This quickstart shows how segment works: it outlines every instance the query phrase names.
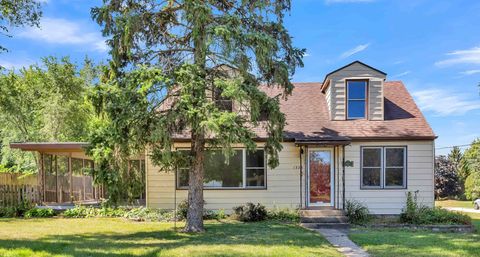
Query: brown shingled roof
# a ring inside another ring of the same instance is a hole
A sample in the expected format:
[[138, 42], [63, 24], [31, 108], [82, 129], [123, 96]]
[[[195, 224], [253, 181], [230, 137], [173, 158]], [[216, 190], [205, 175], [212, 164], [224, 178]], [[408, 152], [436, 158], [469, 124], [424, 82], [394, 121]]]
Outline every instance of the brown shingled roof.
[[[281, 110], [286, 116], [287, 123], [284, 130], [286, 140], [300, 142], [312, 141], [333, 142], [344, 142], [352, 140], [393, 140], [397, 139], [404, 140], [434, 139], [436, 136], [402, 82], [398, 81], [386, 81], [384, 85], [384, 105], [385, 109], [384, 120], [366, 120], [362, 119], [354, 120], [330, 120], [325, 94], [321, 92], [322, 83], [294, 83], [295, 87], [291, 95], [285, 100], [281, 100]], [[261, 89], [271, 97], [279, 95], [282, 91], [278, 88], [269, 88], [265, 87]], [[265, 130], [261, 128], [253, 128], [259, 140], [267, 138]], [[183, 133], [176, 136], [176, 140], [189, 140], [189, 133]]]
[[[384, 83], [384, 95], [385, 119], [380, 121], [364, 120], [360, 119], [356, 120], [338, 120], [334, 121], [330, 120], [328, 109], [325, 96], [321, 91], [321, 83], [296, 83], [292, 95], [288, 97], [288, 100], [281, 102], [281, 110], [286, 114], [287, 124], [285, 128], [285, 133], [287, 138], [292, 137], [297, 140], [312, 138], [321, 138], [325, 140], [331, 139], [342, 140], [345, 136], [354, 140], [365, 139], [435, 139], [435, 134], [401, 81], [393, 81]], [[267, 93], [273, 95], [274, 89], [266, 89]]]

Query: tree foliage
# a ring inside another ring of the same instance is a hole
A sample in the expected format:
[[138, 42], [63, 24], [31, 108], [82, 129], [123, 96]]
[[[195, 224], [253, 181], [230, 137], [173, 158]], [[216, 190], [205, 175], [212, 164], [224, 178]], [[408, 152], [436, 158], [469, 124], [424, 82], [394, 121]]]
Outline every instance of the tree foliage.
[[51, 57], [43, 58], [41, 65], [33, 65], [18, 72], [10, 71], [0, 74], [0, 119], [2, 123], [0, 129], [0, 135], [2, 139], [1, 163], [15, 171], [36, 170], [36, 165], [33, 154], [10, 150], [9, 143], [14, 141], [25, 142], [31, 141], [36, 142], [45, 141], [49, 142], [58, 141], [85, 141], [88, 135], [89, 127], [89, 121], [93, 113], [92, 106], [86, 98], [86, 94], [97, 76], [97, 70], [88, 59], [81, 70], [67, 58], [58, 59]]
[[464, 181], [465, 193], [466, 198], [470, 200], [474, 200], [480, 196], [480, 139], [475, 139], [472, 143], [470, 147], [466, 149], [463, 155], [462, 162], [461, 172], [460, 173], [463, 180]]
[[437, 198], [454, 197], [458, 196], [462, 189], [456, 166], [452, 159], [442, 155], [435, 158], [435, 197]]
[[[42, 14], [41, 5], [38, 1], [34, 0], [0, 0], [0, 34], [4, 35], [9, 36], [9, 27], [35, 26], [39, 27], [39, 21]], [[4, 51], [7, 49], [0, 45], [0, 52]]]
[[[109, 172], [114, 172], [128, 156], [138, 154], [149, 146], [152, 162], [166, 171], [183, 162], [189, 164], [189, 209], [185, 231], [202, 231], [203, 186], [205, 152], [209, 147], [220, 148], [226, 156], [233, 155], [233, 145], [242, 144], [250, 150], [256, 148], [254, 128], [262, 128], [267, 136], [265, 150], [268, 155], [268, 163], [272, 168], [277, 165], [285, 119], [279, 108], [279, 98], [292, 92], [293, 86], [289, 78], [302, 63], [303, 50], [293, 47], [291, 37], [283, 25], [284, 14], [290, 9], [290, 0], [229, 1], [171, 0], [158, 1], [150, 0], [105, 0], [103, 6], [92, 9], [92, 16], [102, 26], [104, 35], [110, 38], [112, 63], [97, 91], [96, 106], [104, 119], [105, 128], [91, 137], [95, 138], [91, 151]], [[181, 155], [173, 149], [174, 139], [183, 135], [191, 139], [191, 150], [189, 155]], [[233, 100], [235, 112], [226, 111], [214, 101], [216, 97]], [[267, 96], [261, 87], [279, 87], [283, 93], [275, 97]], [[269, 118], [264, 122], [260, 120], [261, 112], [266, 113]]]

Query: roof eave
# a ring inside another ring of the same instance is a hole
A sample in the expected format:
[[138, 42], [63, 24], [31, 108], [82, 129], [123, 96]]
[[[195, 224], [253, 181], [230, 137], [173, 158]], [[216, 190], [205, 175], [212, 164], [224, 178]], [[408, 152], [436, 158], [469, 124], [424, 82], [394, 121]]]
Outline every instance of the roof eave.
[[23, 142], [21, 143], [10, 143], [10, 148], [15, 149], [19, 149], [23, 151], [28, 151], [49, 152], [81, 152], [85, 151], [85, 148], [90, 144], [86, 142]]
[[335, 70], [331, 72], [326, 75], [322, 84], [321, 91], [324, 92], [328, 88], [329, 84], [327, 81], [327, 78], [331, 75], [347, 67], [357, 63], [367, 67], [384, 75], [387, 76], [387, 73], [384, 72], [371, 66], [364, 63], [358, 60], [357, 60]]

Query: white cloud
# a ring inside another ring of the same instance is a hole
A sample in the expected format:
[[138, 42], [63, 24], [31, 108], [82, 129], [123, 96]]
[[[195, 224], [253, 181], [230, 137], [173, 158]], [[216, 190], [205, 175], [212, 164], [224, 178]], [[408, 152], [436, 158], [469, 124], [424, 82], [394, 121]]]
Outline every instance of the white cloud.
[[446, 91], [448, 90], [436, 89], [428, 89], [424, 90], [416, 91], [412, 93], [413, 96], [416, 100], [416, 102], [422, 111], [430, 111], [434, 113], [434, 115], [439, 116], [462, 115], [470, 111], [476, 110], [480, 110], [480, 100], [474, 99], [468, 94], [462, 94]]
[[460, 74], [465, 75], [473, 75], [479, 73], [480, 73], [480, 69], [477, 69], [473, 70], [468, 70], [461, 72], [460, 73]]
[[108, 49], [104, 39], [99, 31], [89, 31], [84, 24], [63, 19], [51, 18], [41, 18], [40, 28], [29, 28], [19, 33], [19, 36], [29, 39], [43, 41], [52, 44], [58, 44], [81, 45], [88, 47], [89, 50], [104, 52]]
[[391, 78], [396, 78], [405, 76], [411, 73], [411, 71], [407, 71], [391, 76]]
[[458, 50], [445, 54], [450, 57], [449, 58], [439, 61], [435, 62], [435, 65], [440, 66], [447, 66], [457, 64], [480, 64], [480, 47], [474, 47], [469, 49], [463, 50]]
[[348, 50], [340, 55], [340, 58], [343, 59], [347, 58], [355, 54], [363, 51], [368, 48], [370, 44], [368, 43], [366, 44], [362, 44], [357, 46], [353, 48]]
[[325, 0], [325, 3], [328, 4], [345, 3], [366, 3], [373, 2], [376, 0]]
[[34, 61], [30, 59], [26, 59], [24, 60], [18, 60], [12, 61], [4, 60], [0, 60], [0, 66], [6, 69], [12, 70], [11, 69], [19, 70], [24, 67], [27, 67], [35, 63], [34, 62]]

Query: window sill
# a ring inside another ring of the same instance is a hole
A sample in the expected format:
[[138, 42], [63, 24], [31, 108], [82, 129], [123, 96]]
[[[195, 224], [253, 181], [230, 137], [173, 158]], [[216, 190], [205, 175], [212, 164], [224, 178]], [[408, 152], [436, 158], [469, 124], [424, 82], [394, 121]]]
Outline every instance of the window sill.
[[[259, 187], [241, 188], [237, 187], [235, 188], [231, 187], [233, 188], [205, 188], [202, 190], [206, 191], [210, 191], [210, 190], [214, 191], [219, 190], [219, 191], [226, 190], [237, 190], [242, 191], [247, 190], [266, 190], [269, 188], [265, 187]], [[180, 190], [184, 191], [188, 190], [188, 187], [177, 187], [176, 190]]]
[[382, 187], [384, 188], [380, 187], [360, 187], [360, 190], [371, 190], [375, 191], [382, 190], [406, 190], [409, 188], [405, 187]]

